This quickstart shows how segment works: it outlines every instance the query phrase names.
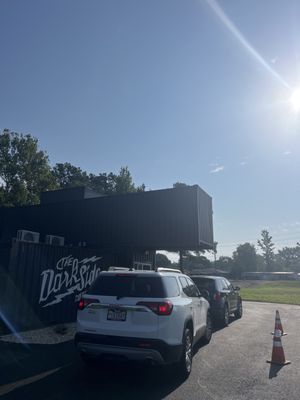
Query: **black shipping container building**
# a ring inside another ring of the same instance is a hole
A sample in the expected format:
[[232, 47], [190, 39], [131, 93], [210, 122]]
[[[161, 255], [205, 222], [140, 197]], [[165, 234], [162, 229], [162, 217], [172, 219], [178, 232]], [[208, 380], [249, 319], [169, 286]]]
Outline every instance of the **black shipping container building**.
[[41, 193], [41, 201], [39, 205], [10, 208], [0, 208], [0, 311], [3, 317], [19, 329], [50, 323], [72, 321], [77, 313], [74, 304], [79, 298], [81, 292], [85, 290], [99, 273], [110, 266], [137, 267], [153, 268], [155, 264], [155, 250], [168, 250], [172, 251], [209, 249], [213, 248], [212, 207], [212, 199], [198, 185], [177, 188], [119, 195], [103, 196], [83, 187]]

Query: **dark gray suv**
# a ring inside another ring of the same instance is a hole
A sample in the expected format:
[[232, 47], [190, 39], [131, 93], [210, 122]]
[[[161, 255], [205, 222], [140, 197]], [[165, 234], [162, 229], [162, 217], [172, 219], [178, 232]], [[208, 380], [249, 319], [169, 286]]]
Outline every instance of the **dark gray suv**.
[[210, 308], [213, 321], [215, 325], [228, 326], [229, 322], [229, 317], [232, 313], [237, 319], [242, 317], [243, 310], [242, 305], [242, 299], [239, 292], [239, 287], [234, 287], [226, 278], [214, 276], [192, 275], [191, 277], [202, 294], [206, 290], [208, 293], [208, 300], [210, 304]]

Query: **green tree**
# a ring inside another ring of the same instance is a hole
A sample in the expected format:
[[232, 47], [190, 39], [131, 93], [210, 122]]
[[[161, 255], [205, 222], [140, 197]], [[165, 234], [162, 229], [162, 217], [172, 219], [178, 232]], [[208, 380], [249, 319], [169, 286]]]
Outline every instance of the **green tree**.
[[216, 262], [215, 263], [215, 268], [221, 270], [230, 272], [232, 271], [234, 262], [232, 258], [227, 256], [220, 256]]
[[65, 188], [81, 186], [89, 186], [90, 180], [88, 174], [80, 168], [73, 165], [68, 162], [63, 163], [58, 163], [53, 167], [52, 172], [53, 175], [58, 187], [62, 189]]
[[177, 182], [173, 184], [173, 188], [181, 188], [190, 186], [186, 184], [178, 181], [179, 182]]
[[145, 185], [143, 185], [136, 187], [134, 183], [128, 167], [122, 167], [117, 175], [111, 172], [109, 173], [99, 173], [98, 175], [91, 173], [89, 174], [78, 167], [67, 162], [65, 163], [59, 163], [55, 165], [52, 171], [54, 177], [57, 185], [61, 188], [65, 188], [82, 186], [86, 186], [102, 194], [127, 193], [131, 192], [144, 191], [145, 189]]
[[265, 271], [266, 268], [264, 258], [262, 255], [259, 254], [258, 253], [256, 258], [257, 260], [257, 270], [258, 272], [262, 272]]
[[102, 194], [111, 194], [115, 193], [115, 189], [116, 183], [115, 184], [116, 175], [112, 173], [99, 173], [98, 175], [90, 174], [89, 177], [89, 184], [90, 188]]
[[6, 128], [0, 134], [0, 206], [18, 206], [28, 204], [38, 204], [41, 191], [53, 189], [56, 187], [51, 170], [48, 157], [46, 153], [38, 148], [38, 140], [30, 135], [25, 135], [12, 132]]
[[283, 249], [279, 250], [277, 255], [276, 256], [278, 263], [282, 268], [280, 268], [287, 271], [291, 271], [300, 272], [300, 245], [299, 243], [294, 247], [284, 247]]
[[140, 186], [136, 187], [134, 183], [130, 172], [127, 166], [123, 167], [120, 168], [119, 174], [115, 176], [115, 187], [114, 191], [119, 194], [124, 193], [136, 192], [145, 190], [145, 185], [143, 184]]
[[275, 265], [274, 263], [275, 259], [274, 250], [275, 246], [273, 242], [272, 241], [272, 237], [267, 230], [262, 230], [261, 235], [261, 240], [258, 240], [258, 245], [261, 249], [263, 254], [264, 259], [266, 268], [266, 271], [271, 271], [273, 270]]
[[232, 275], [237, 278], [241, 278], [243, 272], [249, 272], [257, 270], [257, 258], [255, 246], [247, 242], [246, 243], [239, 245], [236, 250], [233, 254], [233, 258]]
[[213, 243], [213, 247], [212, 251], [214, 255], [214, 263], [216, 263], [217, 255], [217, 248], [218, 242], [214, 241]]
[[156, 253], [156, 266], [159, 267], [171, 267], [171, 260], [165, 255], [161, 253]]
[[182, 265], [183, 263], [183, 269], [186, 270], [191, 271], [197, 269], [204, 269], [209, 268], [211, 267], [211, 263], [207, 257], [206, 257], [199, 252], [186, 251], [183, 256]]

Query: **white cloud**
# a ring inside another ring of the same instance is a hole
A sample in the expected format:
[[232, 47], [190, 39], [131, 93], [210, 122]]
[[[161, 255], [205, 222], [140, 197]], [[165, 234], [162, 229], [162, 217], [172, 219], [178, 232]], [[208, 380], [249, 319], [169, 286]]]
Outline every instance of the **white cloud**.
[[282, 155], [287, 156], [291, 154], [291, 151], [287, 150], [282, 153], [284, 154]]
[[242, 166], [244, 166], [248, 163], [245, 161], [244, 161], [240, 162], [241, 167]]
[[220, 165], [210, 171], [210, 173], [218, 173], [224, 170], [225, 167], [222, 165]]

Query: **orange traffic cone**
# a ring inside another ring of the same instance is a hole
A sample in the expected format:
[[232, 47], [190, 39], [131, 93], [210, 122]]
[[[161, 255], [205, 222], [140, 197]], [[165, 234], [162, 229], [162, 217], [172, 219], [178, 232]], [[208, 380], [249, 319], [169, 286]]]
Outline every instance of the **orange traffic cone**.
[[286, 365], [291, 363], [291, 362], [286, 360], [285, 357], [284, 352], [281, 341], [281, 331], [279, 330], [275, 330], [273, 338], [272, 360], [267, 360], [268, 363], [280, 365]]
[[[284, 332], [281, 321], [280, 317], [279, 312], [280, 311], [276, 310], [275, 319], [275, 326], [274, 331], [279, 330], [281, 331], [281, 336], [284, 336], [288, 334]], [[270, 333], [273, 335], [274, 335], [274, 332]]]

